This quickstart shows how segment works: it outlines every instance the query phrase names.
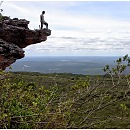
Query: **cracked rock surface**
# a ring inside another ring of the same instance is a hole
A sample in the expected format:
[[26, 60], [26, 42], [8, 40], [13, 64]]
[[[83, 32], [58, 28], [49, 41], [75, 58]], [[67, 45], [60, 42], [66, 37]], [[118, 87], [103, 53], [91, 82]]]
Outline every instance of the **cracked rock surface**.
[[4, 15], [2, 20], [0, 20], [0, 69], [3, 70], [4, 70], [18, 59], [20, 59], [24, 57], [25, 55], [23, 49], [24, 48], [30, 45], [39, 43], [47, 40], [47, 37], [51, 35], [51, 30], [46, 28], [42, 29], [30, 30], [28, 27], [29, 21], [28, 21], [24, 19], [20, 19], [16, 18], [12, 19]]

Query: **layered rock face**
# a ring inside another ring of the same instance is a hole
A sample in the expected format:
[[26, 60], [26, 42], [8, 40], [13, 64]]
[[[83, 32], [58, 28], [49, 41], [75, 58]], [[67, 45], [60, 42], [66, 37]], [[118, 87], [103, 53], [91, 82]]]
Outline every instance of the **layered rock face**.
[[20, 59], [24, 57], [25, 55], [23, 49], [24, 48], [30, 45], [42, 42], [47, 40], [47, 36], [50, 36], [51, 34], [51, 30], [46, 28], [42, 29], [30, 30], [28, 27], [29, 21], [28, 21], [24, 19], [17, 19], [19, 18], [10, 19], [9, 17], [5, 16], [4, 15], [1, 21], [0, 19], [0, 69], [4, 70], [5, 69], [13, 63], [18, 59]]

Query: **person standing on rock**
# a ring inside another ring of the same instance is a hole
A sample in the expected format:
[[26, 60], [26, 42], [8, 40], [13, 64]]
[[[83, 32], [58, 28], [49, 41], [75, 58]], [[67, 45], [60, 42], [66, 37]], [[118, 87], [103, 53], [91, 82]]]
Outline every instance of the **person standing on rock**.
[[43, 23], [46, 27], [47, 30], [48, 28], [48, 24], [44, 19], [44, 17], [45, 11], [42, 11], [42, 14], [40, 16], [41, 28], [42, 30], [43, 27]]

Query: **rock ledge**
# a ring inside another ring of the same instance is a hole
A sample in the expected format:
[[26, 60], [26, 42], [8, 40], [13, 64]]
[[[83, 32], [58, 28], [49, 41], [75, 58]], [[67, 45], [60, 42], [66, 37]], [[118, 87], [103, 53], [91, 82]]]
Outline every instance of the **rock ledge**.
[[39, 43], [47, 40], [47, 37], [51, 35], [51, 30], [46, 28], [42, 29], [30, 30], [28, 27], [29, 21], [25, 20], [26, 19], [22, 19], [14, 18], [12, 19], [6, 16], [2, 16], [4, 17], [0, 20], [0, 69], [3, 70], [4, 70], [18, 59], [20, 59], [24, 57], [25, 56], [24, 52], [22, 48], [24, 48], [30, 45]]

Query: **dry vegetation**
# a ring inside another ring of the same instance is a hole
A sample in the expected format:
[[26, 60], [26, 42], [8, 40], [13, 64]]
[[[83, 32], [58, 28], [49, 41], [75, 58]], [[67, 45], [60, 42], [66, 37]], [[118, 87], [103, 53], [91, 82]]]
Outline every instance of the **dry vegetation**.
[[95, 76], [91, 76], [68, 74], [42, 74], [38, 73], [16, 72], [12, 73], [7, 71], [6, 73], [1, 71], [0, 76], [0, 124], [0, 128], [36, 128], [62, 128], [100, 128], [100, 129], [107, 128], [130, 128], [130, 104], [129, 100], [130, 96], [130, 75], [124, 75], [122, 74], [126, 69], [129, 65], [130, 60], [127, 54], [124, 58], [119, 58], [115, 63], [115, 68], [110, 68], [108, 64], [103, 70], [107, 73], [105, 75]]

